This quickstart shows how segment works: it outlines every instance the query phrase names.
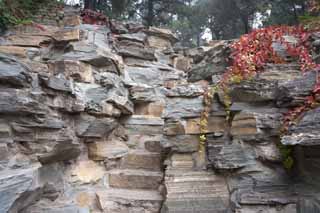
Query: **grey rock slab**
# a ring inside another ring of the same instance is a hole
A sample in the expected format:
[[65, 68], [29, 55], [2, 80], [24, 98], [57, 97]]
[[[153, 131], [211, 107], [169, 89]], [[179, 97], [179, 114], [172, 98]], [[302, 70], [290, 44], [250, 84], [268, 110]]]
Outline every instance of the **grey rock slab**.
[[32, 79], [29, 68], [16, 59], [12, 57], [7, 56], [3, 54], [0, 54], [0, 83], [3, 85], [8, 85], [11, 87], [18, 87], [16, 88], [25, 87], [31, 84]]
[[169, 40], [173, 43], [177, 42], [178, 40], [176, 36], [176, 35], [173, 34], [170, 30], [166, 29], [162, 29], [154, 27], [151, 27], [143, 31], [148, 35], [151, 35], [161, 37]]
[[172, 81], [180, 81], [184, 79], [185, 73], [182, 71], [172, 69], [162, 68], [157, 66], [139, 67], [126, 66], [125, 71], [125, 80], [127, 85], [139, 85], [139, 84], [151, 86], [161, 86], [165, 84], [165, 82]]
[[123, 40], [127, 40], [135, 42], [138, 42], [143, 44], [144, 43], [146, 38], [146, 34], [140, 32], [140, 33], [123, 34], [122, 34], [116, 37], [119, 41]]
[[68, 80], [63, 76], [45, 76], [41, 75], [40, 78], [42, 82], [45, 86], [45, 87], [58, 91], [60, 91], [68, 93], [72, 93], [72, 84], [70, 80]]
[[[182, 97], [168, 98], [166, 104], [165, 110], [162, 117], [165, 118], [185, 118], [200, 117], [201, 113], [203, 110], [203, 97], [201, 96], [199, 97], [190, 98], [186, 97]], [[221, 114], [225, 114], [223, 108], [218, 102], [214, 102], [211, 109], [211, 113]]]
[[181, 153], [188, 153], [197, 152], [199, 149], [199, 136], [193, 135], [178, 135], [176, 136], [163, 136], [161, 140], [161, 144], [164, 148], [168, 148], [174, 152]]
[[277, 105], [280, 107], [286, 107], [291, 106], [302, 105], [304, 102], [306, 96], [310, 95], [313, 90], [316, 83], [317, 75], [318, 74], [314, 71], [313, 71], [305, 73], [297, 78], [290, 81], [281, 82], [279, 83], [276, 91], [275, 92]]
[[126, 46], [128, 47], [123, 47], [118, 50], [118, 54], [124, 57], [131, 57], [146, 60], [152, 61], [156, 60], [155, 55], [153, 54], [155, 54], [153, 49], [146, 48], [130, 47]]
[[80, 145], [78, 144], [64, 143], [60, 143], [56, 145], [55, 146], [55, 147], [48, 153], [41, 155], [38, 156], [38, 160], [42, 163], [40, 164], [48, 164], [75, 159], [80, 155], [81, 150], [80, 149]]
[[320, 109], [319, 107], [317, 108], [309, 111], [305, 113], [304, 114], [300, 121], [295, 125], [290, 126], [288, 134], [283, 136], [281, 139], [281, 143], [285, 145], [297, 145], [308, 146], [319, 145], [320, 143], [319, 127], [320, 123]]
[[149, 171], [141, 170], [132, 170], [127, 169], [123, 170], [114, 170], [109, 172], [109, 185], [112, 187], [122, 189], [132, 189], [153, 190], [157, 190], [161, 183], [163, 179], [163, 174], [160, 172]]
[[[17, 170], [4, 171], [0, 172], [0, 205], [1, 207], [0, 212], [3, 213], [9, 212], [15, 209], [18, 211], [22, 209], [17, 207], [24, 207], [23, 204], [27, 204], [32, 201], [32, 199], [28, 200], [28, 197], [24, 196], [29, 192], [31, 192], [37, 189], [37, 172], [38, 167], [33, 168]], [[17, 205], [18, 199], [20, 202], [20, 206]], [[24, 200], [27, 203], [23, 203]]]
[[37, 94], [31, 94], [30, 91], [25, 90], [7, 89], [2, 89], [0, 92], [0, 113], [3, 114], [43, 114], [47, 113], [48, 109], [43, 103], [41, 103], [37, 100], [40, 96]]
[[208, 159], [215, 169], [236, 169], [241, 168], [254, 163], [254, 158], [252, 157], [250, 151], [248, 154], [247, 150], [249, 149], [244, 149], [241, 145], [237, 144], [223, 145], [219, 145], [214, 142], [212, 142], [208, 144]]
[[79, 137], [90, 138], [101, 138], [107, 136], [118, 126], [118, 122], [114, 119], [110, 118], [97, 118], [93, 116], [85, 115], [80, 115], [77, 120], [76, 123], [76, 132]]
[[165, 95], [168, 97], [197, 97], [203, 95], [204, 91], [204, 88], [200, 85], [189, 84], [186, 84], [182, 85], [178, 85], [172, 88], [166, 90]]

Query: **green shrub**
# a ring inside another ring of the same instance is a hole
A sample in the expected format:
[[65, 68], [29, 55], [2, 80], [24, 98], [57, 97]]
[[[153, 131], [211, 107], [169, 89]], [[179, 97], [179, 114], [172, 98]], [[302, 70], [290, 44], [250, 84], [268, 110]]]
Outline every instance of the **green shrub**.
[[63, 3], [63, 0], [0, 0], [0, 32], [2, 32], [6, 30], [8, 26], [14, 25], [21, 24], [32, 21], [33, 16], [41, 9], [50, 9], [50, 7], [54, 7], [55, 5]]

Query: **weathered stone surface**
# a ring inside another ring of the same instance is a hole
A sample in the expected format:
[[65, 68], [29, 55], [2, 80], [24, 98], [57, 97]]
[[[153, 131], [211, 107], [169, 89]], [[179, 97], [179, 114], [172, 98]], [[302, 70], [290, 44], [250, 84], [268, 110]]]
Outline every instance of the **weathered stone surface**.
[[157, 190], [160, 185], [162, 181], [163, 178], [162, 173], [158, 172], [154, 172], [137, 170], [115, 170], [110, 172], [109, 177], [109, 185], [115, 188], [132, 189], [152, 189]]
[[[187, 118], [200, 117], [201, 113], [203, 110], [203, 97], [189, 98], [184, 98], [179, 97], [175, 98], [171, 98], [167, 99], [166, 106], [163, 116], [163, 118], [171, 118], [169, 119], [178, 118]], [[218, 103], [213, 103], [212, 106], [211, 112], [214, 113], [223, 115], [224, 113], [223, 107]]]
[[208, 146], [208, 159], [215, 169], [236, 169], [244, 167], [250, 164], [254, 163], [254, 156], [250, 156], [250, 151], [248, 154], [248, 149], [243, 148], [240, 144], [234, 143], [229, 145], [217, 144], [215, 142], [211, 142]]
[[84, 183], [93, 183], [98, 181], [103, 177], [105, 172], [103, 168], [93, 161], [80, 161], [77, 166], [73, 169], [72, 174], [76, 180], [79, 180]]
[[170, 30], [166, 29], [162, 29], [154, 27], [150, 27], [149, 29], [143, 31], [148, 35], [151, 35], [164, 38], [169, 40], [169, 41], [173, 42], [173, 43], [177, 41], [177, 38]]
[[164, 148], [170, 148], [173, 152], [182, 153], [188, 153], [195, 152], [199, 150], [199, 136], [193, 135], [179, 135], [175, 136], [163, 136], [161, 143]]
[[124, 156], [128, 153], [129, 149], [124, 143], [120, 141], [113, 140], [111, 141], [100, 141], [89, 143], [88, 144], [88, 150], [89, 158], [96, 161], [102, 161], [106, 159], [109, 159], [120, 158]]
[[292, 80], [283, 82], [283, 83], [280, 82], [277, 89], [275, 93], [276, 97], [277, 105], [283, 107], [301, 105], [305, 102], [304, 101], [305, 97], [309, 95], [314, 88], [314, 87], [316, 83], [316, 72], [309, 72], [304, 75], [302, 75]]
[[297, 125], [293, 125], [293, 126], [289, 128], [289, 132], [288, 135], [283, 136], [281, 139], [282, 144], [287, 145], [297, 145], [308, 146], [319, 145], [320, 139], [319, 134], [320, 108], [316, 108], [316, 109], [309, 111], [304, 114], [302, 119], [299, 121]]
[[169, 39], [160, 37], [158, 36], [153, 36], [151, 35], [147, 37], [147, 43], [149, 47], [150, 45], [150, 47], [162, 50], [166, 50], [167, 49], [172, 48], [171, 43], [171, 41]]
[[89, 208], [79, 206], [75, 204], [69, 203], [65, 201], [52, 202], [52, 201], [45, 199], [47, 200], [42, 200], [40, 201], [36, 204], [27, 208], [25, 211], [28, 213], [40, 213], [44, 212], [53, 213], [80, 213], [78, 212], [84, 213], [88, 213], [90, 212]]
[[25, 169], [19, 170], [15, 170], [3, 172], [0, 172], [0, 200], [1, 212], [17, 212], [21, 210], [25, 207], [29, 205], [38, 198], [32, 193], [36, 194], [36, 190], [37, 190], [41, 187], [37, 185], [36, 181], [37, 179], [37, 167], [34, 168]]
[[245, 105], [238, 105], [240, 108], [236, 109], [238, 107], [232, 107], [231, 111], [236, 110], [241, 110], [241, 108], [246, 106], [248, 107], [243, 109], [240, 113], [235, 115], [233, 119], [230, 132], [233, 137], [247, 141], [264, 142], [270, 140], [270, 137], [276, 137], [280, 135], [281, 128], [282, 112], [278, 109], [271, 106], [266, 108], [265, 106], [260, 107], [256, 106], [252, 108], [252, 107]]
[[92, 138], [101, 138], [105, 136], [108, 136], [111, 132], [113, 130], [117, 127], [118, 124], [114, 119], [110, 118], [97, 118], [92, 116], [86, 115], [82, 115], [77, 119], [76, 124], [76, 130], [77, 134], [79, 137]]
[[120, 35], [116, 38], [120, 41], [125, 40], [127, 40], [135, 42], [141, 43], [143, 44], [144, 43], [146, 38], [146, 34], [139, 32], [139, 33], [123, 34]]
[[162, 134], [162, 130], [164, 122], [163, 121], [161, 118], [147, 116], [139, 115], [135, 115], [130, 118], [124, 121], [124, 124], [129, 134], [142, 134], [151, 135], [158, 134]]
[[186, 84], [184, 85], [179, 85], [175, 87], [171, 88], [167, 90], [166, 91], [166, 96], [169, 97], [197, 97], [203, 95], [204, 91], [204, 88], [200, 85]]
[[76, 81], [92, 83], [94, 81], [93, 76], [93, 71], [91, 66], [87, 64], [77, 61], [66, 60], [62, 61], [54, 61], [50, 63], [49, 64], [49, 70], [55, 75], [62, 74], [69, 78], [71, 78], [75, 80]]
[[125, 169], [142, 169], [154, 171], [160, 171], [162, 162], [161, 161], [161, 157], [159, 153], [151, 153], [143, 151], [135, 151], [129, 153], [122, 159], [120, 168]]
[[174, 57], [172, 61], [173, 67], [177, 69], [182, 70], [186, 72], [190, 70], [191, 68], [191, 59], [187, 57], [179, 56], [175, 57]]
[[71, 29], [66, 28], [62, 30], [60, 30], [54, 34], [54, 39], [59, 42], [65, 42], [76, 41], [80, 40], [80, 30], [75, 28], [69, 28]]
[[[288, 105], [288, 103], [293, 105], [301, 102], [301, 98], [305, 96], [310, 93], [314, 84], [314, 74], [311, 73], [305, 76], [302, 75], [297, 65], [294, 64], [290, 65], [270, 65], [266, 66], [265, 71], [258, 75], [252, 80], [248, 81], [243, 81], [239, 84], [232, 85], [230, 93], [233, 101], [240, 102], [264, 102], [277, 101], [277, 105], [283, 106]], [[302, 85], [297, 87], [298, 84]], [[288, 91], [291, 91], [291, 95]], [[294, 101], [295, 103], [289, 103]]]
[[166, 82], [175, 81], [181, 81], [185, 75], [183, 71], [176, 70], [167, 68], [167, 66], [164, 70], [163, 68], [151, 65], [150, 67], [135, 67], [127, 66], [125, 70], [125, 79], [127, 84], [131, 85], [135, 85], [140, 84], [150, 86], [161, 86], [165, 84]]
[[24, 47], [14, 46], [0, 46], [0, 53], [2, 53], [15, 56], [21, 58], [27, 58], [28, 56], [28, 48]]
[[[207, 80], [211, 81], [212, 76], [222, 75], [225, 71], [228, 65], [227, 58], [229, 54], [229, 41], [221, 41], [212, 46], [205, 49], [196, 49], [195, 51], [189, 52], [190, 57], [194, 58], [195, 65], [191, 69], [188, 73], [188, 80], [192, 82], [203, 80]], [[202, 59], [202, 55], [207, 56]]]
[[164, 105], [161, 103], [152, 102], [150, 103], [135, 104], [135, 108], [134, 110], [136, 115], [145, 115], [157, 117], [161, 117], [164, 109]]
[[123, 114], [132, 114], [134, 109], [132, 103], [129, 99], [129, 94], [128, 90], [124, 86], [122, 80], [116, 75], [112, 73], [103, 73], [103, 75], [100, 75], [98, 79], [103, 86], [90, 84], [76, 84], [77, 95], [86, 102], [86, 108], [89, 113], [100, 114], [110, 114], [109, 104], [111, 104], [115, 107], [119, 109]]
[[129, 88], [130, 94], [130, 96], [133, 102], [141, 103], [142, 102], [152, 102], [159, 101], [163, 99], [164, 99], [164, 95], [160, 92], [162, 92], [162, 89], [160, 88], [156, 88], [149, 86], [133, 86]]
[[24, 90], [8, 89], [2, 89], [0, 92], [0, 113], [3, 114], [3, 113], [8, 114], [45, 114], [47, 111], [47, 107], [43, 104], [37, 101], [36, 96], [38, 95], [35, 95], [35, 97], [32, 96], [29, 91]]
[[128, 203], [130, 206], [130, 211], [135, 212], [142, 212], [147, 211], [145, 212], [155, 213], [159, 212], [161, 207], [161, 203], [163, 199], [159, 192], [147, 190], [138, 190], [116, 189], [111, 189], [109, 190], [101, 190], [97, 192], [98, 203], [101, 210], [108, 212], [120, 213], [128, 210], [127, 207]]
[[15, 87], [24, 87], [31, 83], [32, 78], [31, 77], [29, 68], [25, 65], [21, 63], [17, 60], [15, 58], [6, 56], [7, 55], [0, 54], [0, 83], [3, 85], [9, 85]]
[[81, 151], [79, 146], [78, 144], [64, 143], [60, 143], [56, 145], [55, 145], [53, 149], [49, 152], [45, 154], [38, 156], [38, 160], [43, 164], [48, 164], [75, 159], [79, 156]]
[[[183, 134], [189, 135], [200, 134], [200, 118], [189, 118], [191, 119], [177, 120], [170, 120], [166, 121], [164, 126], [164, 130], [163, 130], [165, 135], [185, 135]], [[207, 129], [204, 133], [223, 133], [226, 125], [226, 122], [225, 117], [221, 116], [210, 116], [208, 120], [208, 124]]]
[[212, 173], [203, 171], [189, 171], [172, 169], [166, 172], [165, 182], [167, 190], [166, 200], [163, 207], [163, 212], [199, 212], [203, 213], [208, 212], [226, 212], [228, 208], [228, 190], [224, 178], [218, 176]]
[[70, 93], [72, 93], [72, 88], [73, 88], [71, 84], [73, 84], [68, 80], [66, 80], [64, 76], [49, 76], [51, 77], [45, 76], [40, 76], [40, 80], [41, 79], [43, 84], [47, 87], [54, 90], [59, 91]]
[[6, 37], [5, 36], [5, 40], [4, 44], [2, 41], [2, 45], [18, 46], [29, 47], [39, 47], [44, 43], [48, 43], [53, 39], [47, 36], [37, 35], [39, 36], [31, 35], [10, 35]]
[[154, 50], [152, 49], [143, 48], [131, 47], [124, 47], [126, 48], [121, 48], [118, 50], [118, 54], [124, 57], [131, 57], [136, 58], [153, 61], [156, 59], [154, 54]]
[[263, 205], [257, 206], [242, 206], [241, 208], [237, 209], [236, 208], [236, 213], [254, 213], [258, 212], [269, 213], [295, 213], [297, 212], [295, 204], [289, 204], [287, 205], [274, 207], [265, 205], [264, 207]]

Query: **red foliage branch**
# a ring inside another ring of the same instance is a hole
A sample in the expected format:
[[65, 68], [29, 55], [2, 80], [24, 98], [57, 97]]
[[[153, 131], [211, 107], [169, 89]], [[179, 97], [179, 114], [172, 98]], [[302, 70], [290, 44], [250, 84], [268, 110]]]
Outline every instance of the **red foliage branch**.
[[86, 24], [102, 25], [106, 25], [108, 22], [108, 17], [103, 14], [102, 13], [87, 9], [83, 11], [82, 11], [81, 15], [83, 23]]
[[[311, 32], [306, 31], [303, 27], [299, 26], [292, 27], [286, 26], [273, 26], [255, 30], [248, 34], [244, 35], [237, 41], [231, 45], [232, 51], [231, 57], [232, 59], [232, 64], [224, 74], [220, 82], [215, 86], [214, 90], [208, 90], [205, 96], [205, 108], [200, 119], [204, 121], [200, 129], [204, 130], [210, 107], [211, 102], [206, 100], [212, 98], [217, 88], [219, 88], [224, 91], [228, 91], [228, 84], [236, 81], [236, 82], [250, 78], [256, 75], [257, 73], [262, 72], [266, 63], [284, 63], [283, 59], [279, 57], [273, 47], [274, 42], [279, 42], [286, 47], [288, 54], [298, 59], [302, 72], [314, 71], [320, 68], [319, 65], [315, 64], [309, 52], [309, 44], [308, 40], [311, 34]], [[304, 106], [299, 107], [290, 111], [285, 115], [284, 122], [284, 130], [287, 130], [290, 123], [301, 115], [306, 110], [314, 106], [318, 95], [320, 95], [320, 78], [318, 78], [314, 89], [311, 95], [307, 97]], [[294, 44], [286, 41], [285, 36], [292, 36], [296, 41]], [[230, 101], [226, 105], [231, 104]]]

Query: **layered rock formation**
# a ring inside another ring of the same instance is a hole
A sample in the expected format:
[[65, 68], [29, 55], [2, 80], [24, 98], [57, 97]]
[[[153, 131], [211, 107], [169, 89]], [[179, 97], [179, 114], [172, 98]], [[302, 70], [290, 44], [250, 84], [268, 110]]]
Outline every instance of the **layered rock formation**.
[[[111, 22], [109, 26], [82, 25], [77, 10], [66, 8], [61, 21], [55, 25], [27, 25], [11, 29], [0, 41], [0, 212], [62, 212], [162, 213], [221, 212], [254, 213], [258, 212], [269, 213], [319, 212], [319, 191], [317, 182], [319, 162], [319, 108], [307, 112], [298, 125], [292, 127], [284, 137], [280, 133], [282, 116], [289, 108], [301, 105], [315, 83], [315, 72], [303, 76], [294, 62], [283, 65], [268, 65], [265, 71], [252, 80], [233, 85], [230, 89], [233, 102], [231, 108], [231, 118], [227, 122], [222, 95], [216, 97], [210, 114], [208, 128], [207, 161], [203, 163], [203, 153], [199, 153], [200, 115], [203, 109], [203, 93], [208, 84], [213, 84], [218, 81], [228, 65], [229, 41], [221, 41], [206, 47], [190, 49], [173, 48], [176, 38], [170, 31], [156, 28], [147, 29], [137, 24]], [[294, 169], [289, 173], [283, 168], [278, 143], [295, 146], [292, 156], [296, 158]]]

